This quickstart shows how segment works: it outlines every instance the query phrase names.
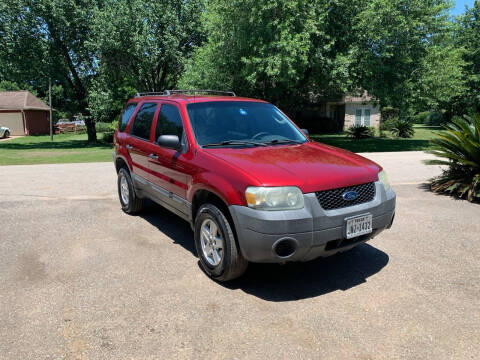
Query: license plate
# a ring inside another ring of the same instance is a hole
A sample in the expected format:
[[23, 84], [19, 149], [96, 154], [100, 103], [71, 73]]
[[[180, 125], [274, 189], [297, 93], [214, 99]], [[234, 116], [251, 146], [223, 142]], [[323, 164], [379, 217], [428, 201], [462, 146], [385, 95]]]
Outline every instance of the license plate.
[[346, 238], [348, 239], [367, 234], [372, 232], [372, 214], [367, 214], [369, 215], [364, 215], [348, 219], [346, 223]]

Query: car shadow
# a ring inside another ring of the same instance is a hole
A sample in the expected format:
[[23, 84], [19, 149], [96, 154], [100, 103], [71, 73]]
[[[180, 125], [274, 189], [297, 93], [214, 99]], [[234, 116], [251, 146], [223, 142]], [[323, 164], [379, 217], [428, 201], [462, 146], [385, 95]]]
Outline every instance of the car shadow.
[[[368, 244], [364, 243], [346, 252], [304, 263], [288, 263], [284, 265], [272, 264], [250, 264], [245, 274], [240, 278], [227, 283], [218, 283], [224, 287], [231, 290], [239, 289], [247, 293], [267, 301], [281, 302], [286, 301], [292, 301], [319, 296], [338, 290], [344, 291], [366, 282], [367, 278], [381, 271], [389, 261], [389, 256], [384, 252]], [[188, 223], [164, 208], [148, 200], [145, 210], [139, 215], [177, 243], [197, 257], [193, 239], [193, 233]], [[200, 272], [202, 267], [198, 264]]]
[[188, 222], [161, 206], [149, 200], [146, 200], [144, 210], [138, 215], [153, 225], [160, 231], [173, 240], [174, 243], [181, 246], [190, 252], [196, 257], [197, 256], [194, 244], [193, 233]]
[[265, 300], [275, 302], [292, 301], [320, 296], [338, 290], [344, 291], [366, 282], [367, 278], [379, 272], [389, 262], [389, 256], [384, 252], [368, 244], [364, 243], [349, 251], [325, 258], [320, 258], [306, 263], [288, 263], [284, 265], [272, 264], [250, 264], [245, 274], [240, 278], [224, 285], [231, 289], [240, 289], [245, 292]]

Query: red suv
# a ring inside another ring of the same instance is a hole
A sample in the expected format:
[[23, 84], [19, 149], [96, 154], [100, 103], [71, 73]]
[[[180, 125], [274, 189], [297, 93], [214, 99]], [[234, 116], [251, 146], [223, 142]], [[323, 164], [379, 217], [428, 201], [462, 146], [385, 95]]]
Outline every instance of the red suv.
[[142, 210], [144, 198], [149, 198], [188, 221], [194, 232], [194, 240], [200, 261], [206, 273], [217, 280], [226, 281], [241, 276], [249, 262], [285, 263], [291, 261], [305, 261], [347, 250], [370, 239], [391, 226], [394, 217], [396, 195], [390, 186], [386, 175], [380, 166], [356, 154], [309, 140], [307, 131], [299, 129], [290, 119], [275, 106], [265, 101], [237, 97], [232, 93], [201, 91], [166, 91], [162, 93], [149, 93], [139, 94], [127, 102], [115, 135], [114, 161], [118, 175], [118, 191], [122, 209], [130, 215]]

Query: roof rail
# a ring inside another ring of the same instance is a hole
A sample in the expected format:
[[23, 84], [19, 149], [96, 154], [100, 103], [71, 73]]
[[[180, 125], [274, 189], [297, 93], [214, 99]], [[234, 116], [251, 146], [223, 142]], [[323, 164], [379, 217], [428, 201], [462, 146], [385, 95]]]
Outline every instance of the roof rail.
[[237, 95], [232, 91], [211, 90], [197, 89], [191, 89], [189, 90], [166, 90], [163, 92], [167, 95], [182, 94], [191, 94], [195, 95], [199, 94], [216, 95], [222, 95], [235, 97]]
[[166, 91], [162, 91], [164, 92], [137, 92], [135, 95], [135, 97], [154, 96], [166, 96], [171, 95], [168, 93], [167, 95]]

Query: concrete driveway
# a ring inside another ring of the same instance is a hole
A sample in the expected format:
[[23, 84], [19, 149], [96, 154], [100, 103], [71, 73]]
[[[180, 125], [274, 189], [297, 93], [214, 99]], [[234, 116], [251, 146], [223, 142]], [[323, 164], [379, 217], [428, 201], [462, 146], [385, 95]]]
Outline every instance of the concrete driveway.
[[421, 163], [424, 153], [399, 153], [365, 154], [385, 166], [398, 196], [397, 215], [393, 228], [372, 241], [344, 254], [303, 264], [278, 265], [252, 265], [244, 277], [228, 285], [214, 283], [201, 272], [195, 256], [191, 232], [187, 223], [153, 204], [141, 217], [122, 214], [117, 198], [113, 165], [108, 163], [18, 166], [0, 167], [0, 359], [166, 359], [170, 358], [329, 359], [476, 359], [480, 351], [480, 260], [480, 206], [429, 193], [420, 184], [440, 170], [436, 167], [426, 167]]

